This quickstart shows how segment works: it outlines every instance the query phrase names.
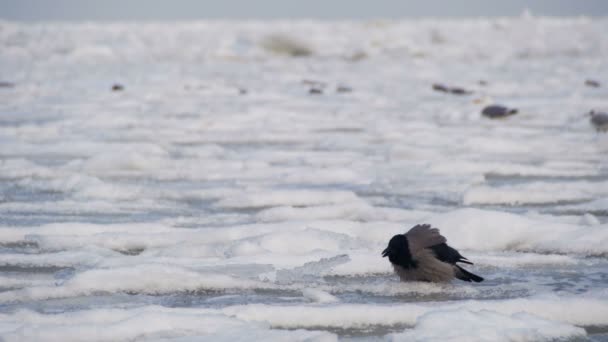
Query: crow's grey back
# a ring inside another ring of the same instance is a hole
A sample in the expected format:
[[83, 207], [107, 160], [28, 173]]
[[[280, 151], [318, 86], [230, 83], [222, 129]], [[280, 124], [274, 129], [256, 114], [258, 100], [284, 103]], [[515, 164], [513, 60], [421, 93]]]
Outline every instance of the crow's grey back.
[[410, 251], [413, 253], [421, 249], [426, 248], [446, 242], [448, 240], [440, 234], [439, 229], [435, 228], [431, 228], [431, 226], [427, 224], [417, 225], [410, 229], [405, 235], [408, 241]]
[[594, 113], [591, 119], [592, 123], [597, 126], [601, 126], [608, 125], [608, 113], [605, 113], [601, 112], [599, 113]]

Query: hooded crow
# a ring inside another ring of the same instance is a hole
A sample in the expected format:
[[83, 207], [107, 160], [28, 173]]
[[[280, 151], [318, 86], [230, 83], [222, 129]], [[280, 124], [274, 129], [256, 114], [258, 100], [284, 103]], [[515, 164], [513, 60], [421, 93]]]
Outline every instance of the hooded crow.
[[387, 247], [382, 253], [383, 257], [388, 257], [396, 273], [402, 281], [446, 282], [456, 278], [469, 282], [480, 282], [484, 279], [460, 267], [457, 263], [473, 264], [456, 250], [446, 244], [446, 238], [440, 234], [439, 229], [433, 228], [427, 224], [413, 226], [407, 233], [393, 236]]
[[593, 110], [588, 113], [589, 117], [590, 115], [590, 120], [591, 124], [595, 127], [597, 132], [608, 132], [608, 113], [600, 112], [598, 112]]

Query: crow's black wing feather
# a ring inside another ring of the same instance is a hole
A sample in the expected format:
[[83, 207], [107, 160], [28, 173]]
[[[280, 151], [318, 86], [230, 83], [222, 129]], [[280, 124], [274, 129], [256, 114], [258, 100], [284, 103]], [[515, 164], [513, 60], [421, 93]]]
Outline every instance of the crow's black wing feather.
[[474, 274], [456, 265], [455, 268], [456, 270], [455, 275], [458, 279], [469, 282], [481, 282], [485, 279], [484, 278]]
[[459, 253], [459, 252], [445, 243], [441, 243], [427, 248], [432, 250], [435, 254], [438, 259], [444, 262], [452, 264], [456, 264], [458, 262], [469, 264], [473, 264]]

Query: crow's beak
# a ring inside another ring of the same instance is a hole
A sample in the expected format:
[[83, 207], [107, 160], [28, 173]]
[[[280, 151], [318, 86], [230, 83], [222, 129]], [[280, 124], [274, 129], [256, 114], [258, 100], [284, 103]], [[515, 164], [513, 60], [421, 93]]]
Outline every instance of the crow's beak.
[[382, 257], [386, 257], [389, 253], [389, 248], [387, 247], [382, 253]]

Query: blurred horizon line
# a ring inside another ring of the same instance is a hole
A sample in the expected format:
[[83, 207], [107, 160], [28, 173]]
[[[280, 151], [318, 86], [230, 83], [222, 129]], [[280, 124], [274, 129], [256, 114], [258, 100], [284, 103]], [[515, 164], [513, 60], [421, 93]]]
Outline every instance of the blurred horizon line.
[[253, 17], [220, 17], [198, 18], [97, 18], [93, 19], [81, 18], [55, 19], [23, 19], [5, 18], [0, 16], [0, 23], [123, 23], [136, 22], [159, 23], [167, 23], [182, 22], [186, 23], [205, 22], [258, 22], [262, 21], [279, 22], [283, 21], [304, 22], [310, 21], [321, 22], [368, 22], [381, 21], [385, 22], [418, 21], [443, 20], [456, 21], [482, 20], [527, 19], [541, 19], [545, 20], [558, 19], [575, 19], [604, 20], [608, 19], [608, 15], [533, 15], [528, 17], [520, 15], [489, 15], [485, 16], [414, 16], [392, 17], [344, 18], [343, 17], [329, 18], [301, 17], [275, 17], [271, 18]]
[[407, 19], [434, 18], [438, 19], [516, 17], [522, 16], [545, 17], [577, 17], [581, 16], [593, 18], [608, 16], [608, 0], [537, 0], [533, 1], [523, 0], [499, 1], [477, 0], [462, 0], [457, 3], [438, 0], [310, 0], [304, 2], [296, 0], [224, 0], [220, 2], [209, 0], [176, 0], [172, 1], [156, 0], [107, 0], [103, 1], [87, 0], [0, 0], [0, 20], [19, 21], [29, 22], [34, 21], [181, 21], [204, 20], [358, 20], [390, 19], [401, 20]]

